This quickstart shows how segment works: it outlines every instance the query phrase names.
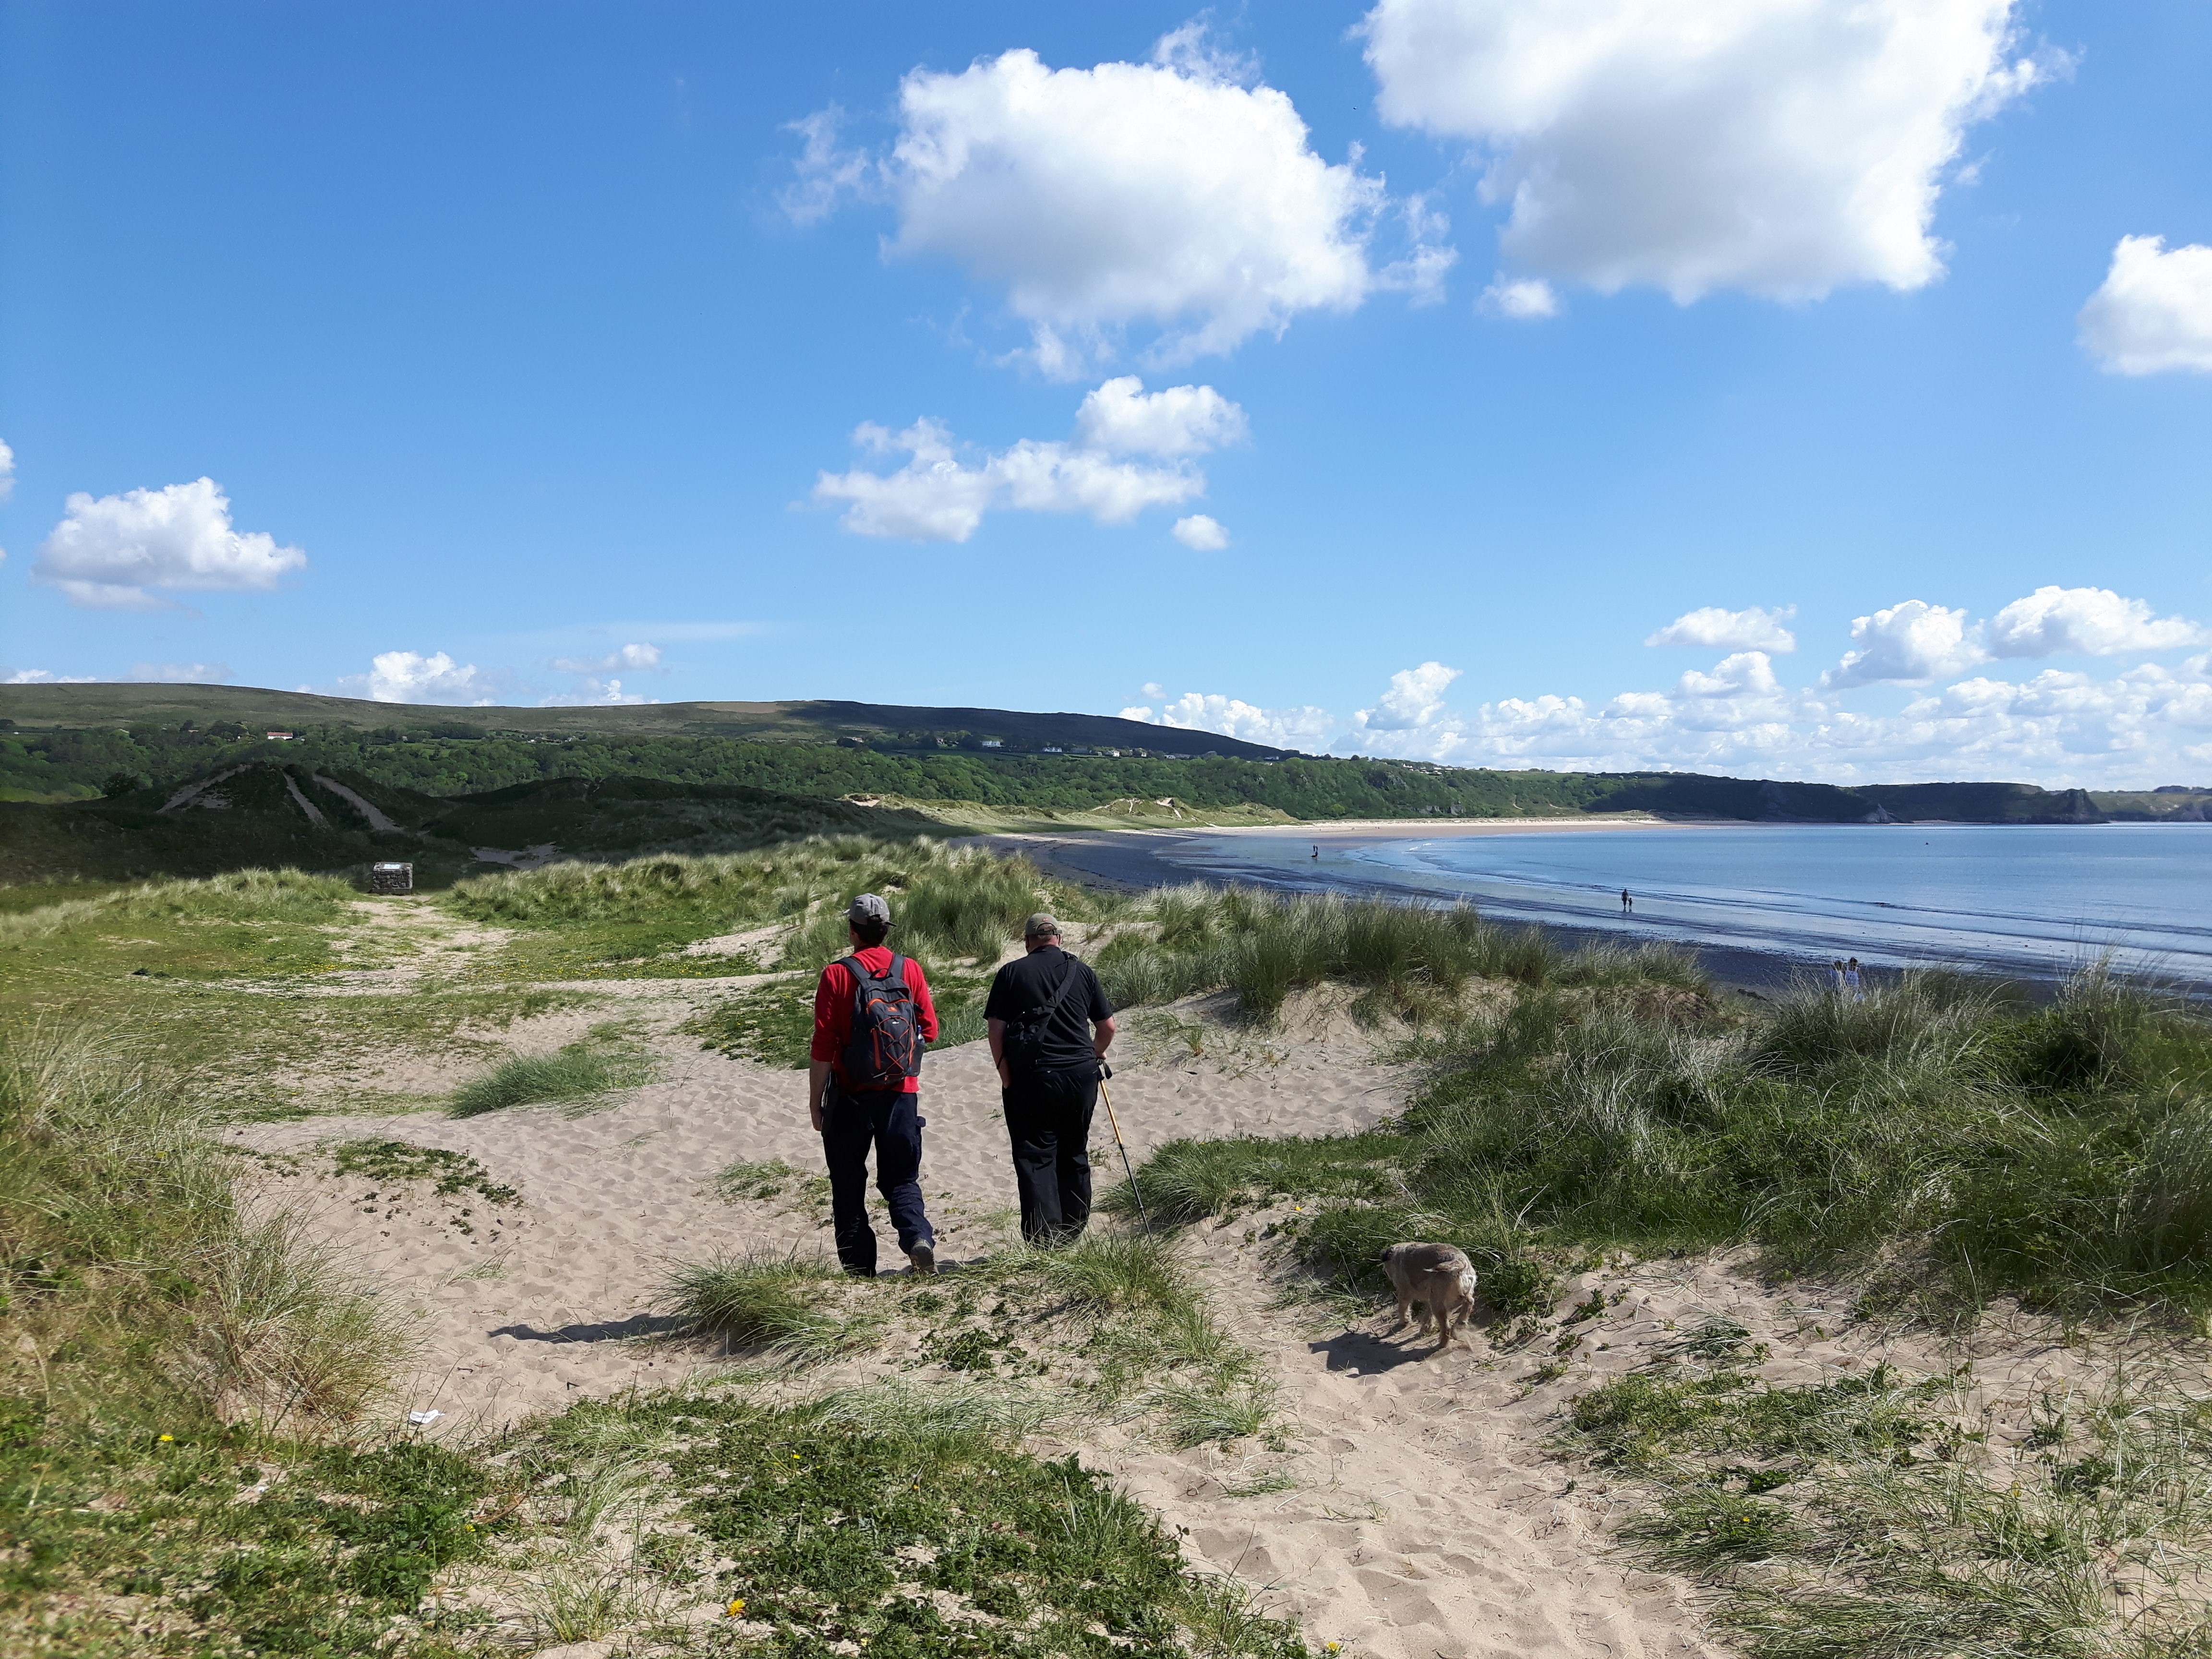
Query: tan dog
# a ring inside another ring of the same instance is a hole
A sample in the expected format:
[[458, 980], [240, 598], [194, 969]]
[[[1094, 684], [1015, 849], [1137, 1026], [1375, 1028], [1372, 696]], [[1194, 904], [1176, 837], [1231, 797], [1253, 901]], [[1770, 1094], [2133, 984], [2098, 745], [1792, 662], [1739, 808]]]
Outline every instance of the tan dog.
[[1381, 1261], [1396, 1294], [1397, 1322], [1393, 1330], [1404, 1328], [1414, 1303], [1422, 1304], [1419, 1328], [1425, 1331], [1431, 1314], [1439, 1326], [1438, 1352], [1451, 1342], [1453, 1314], [1459, 1314], [1462, 1325], [1472, 1315], [1477, 1276], [1467, 1255], [1456, 1247], [1441, 1243], [1401, 1243], [1383, 1251]]

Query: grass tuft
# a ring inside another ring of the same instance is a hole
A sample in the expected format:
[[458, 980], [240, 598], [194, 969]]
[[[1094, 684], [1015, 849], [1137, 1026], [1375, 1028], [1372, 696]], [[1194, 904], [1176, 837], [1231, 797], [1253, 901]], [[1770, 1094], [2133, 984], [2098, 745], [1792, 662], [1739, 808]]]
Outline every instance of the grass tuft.
[[812, 1363], [855, 1344], [864, 1327], [823, 1305], [828, 1287], [843, 1278], [832, 1262], [794, 1254], [721, 1256], [672, 1268], [664, 1284], [661, 1303], [666, 1312], [687, 1321], [697, 1333], [719, 1337], [732, 1346], [767, 1349], [795, 1363]]
[[588, 1042], [569, 1045], [551, 1054], [513, 1057], [465, 1084], [450, 1097], [449, 1115], [461, 1119], [526, 1104], [558, 1103], [576, 1106], [588, 1105], [612, 1092], [642, 1083], [651, 1076], [651, 1064], [635, 1052], [600, 1048]]

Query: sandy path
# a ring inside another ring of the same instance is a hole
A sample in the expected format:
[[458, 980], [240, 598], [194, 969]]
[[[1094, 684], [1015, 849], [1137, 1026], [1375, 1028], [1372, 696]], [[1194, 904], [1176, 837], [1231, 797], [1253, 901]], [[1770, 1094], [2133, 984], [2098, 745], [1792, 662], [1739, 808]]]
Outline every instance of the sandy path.
[[[233, 1143], [295, 1161], [271, 1164], [268, 1188], [305, 1211], [316, 1234], [337, 1247], [401, 1307], [421, 1310], [425, 1358], [404, 1404], [488, 1428], [588, 1394], [675, 1379], [686, 1363], [680, 1352], [614, 1340], [659, 1328], [651, 1316], [655, 1290], [671, 1263], [760, 1249], [830, 1250], [828, 1237], [811, 1210], [720, 1200], [713, 1180], [732, 1161], [782, 1159], [805, 1176], [821, 1171], [820, 1143], [806, 1124], [804, 1074], [702, 1051], [680, 1036], [655, 1039], [662, 1079], [627, 1094], [614, 1109], [580, 1117], [535, 1107], [457, 1121], [433, 1114], [332, 1116], [233, 1127]], [[1118, 1049], [1114, 1097], [1134, 1159], [1178, 1137], [1316, 1133], [1370, 1124], [1401, 1103], [1399, 1079], [1364, 1063], [1365, 1042], [1216, 1043], [1205, 1060]], [[988, 1050], [979, 1043], [931, 1055], [924, 1074], [925, 1189], [946, 1260], [984, 1254], [1004, 1239], [1015, 1196]], [[419, 1188], [397, 1195], [363, 1177], [337, 1179], [321, 1147], [361, 1139], [392, 1139], [468, 1154], [520, 1200], [495, 1207], [471, 1194], [440, 1200]], [[888, 1224], [878, 1209], [883, 1266], [902, 1266]], [[1120, 1163], [1104, 1146], [1097, 1160], [1102, 1186]]]

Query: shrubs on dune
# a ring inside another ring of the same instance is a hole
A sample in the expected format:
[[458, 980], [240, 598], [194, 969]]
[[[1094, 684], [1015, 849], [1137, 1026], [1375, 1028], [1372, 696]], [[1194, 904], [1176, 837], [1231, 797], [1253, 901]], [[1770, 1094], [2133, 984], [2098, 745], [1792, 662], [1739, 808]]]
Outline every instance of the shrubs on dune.
[[1698, 990], [1705, 980], [1688, 953], [1658, 946], [1564, 951], [1537, 930], [1483, 922], [1471, 907], [1416, 905], [1336, 895], [1279, 895], [1254, 888], [1164, 889], [1151, 898], [1152, 935], [1132, 930], [1118, 933], [1093, 959], [1109, 997], [1124, 1007], [1155, 1005], [1206, 992], [1230, 989], [1246, 1017], [1272, 1020], [1290, 993], [1334, 981], [1364, 994], [1355, 1011], [1369, 1018], [1388, 1012], [1419, 1018], [1447, 1013], [1468, 981], [1480, 978], [1537, 985], [1661, 984]]
[[49, 1030], [19, 1036], [0, 1048], [0, 1319], [19, 1351], [39, 1354], [44, 1414], [67, 1423], [92, 1418], [187, 1422], [241, 1417], [282, 1422], [347, 1419], [378, 1393], [404, 1348], [388, 1316], [284, 1216], [252, 1219], [240, 1210], [227, 1152], [204, 1137], [183, 1086], [114, 1035]]
[[1647, 1253], [1753, 1243], [1772, 1268], [1872, 1271], [1888, 1293], [1972, 1304], [2002, 1293], [2065, 1312], [2159, 1304], [2203, 1316], [2212, 1299], [2212, 1021], [2093, 969], [2046, 1009], [2027, 1008], [1986, 982], [1941, 973], [1915, 973], [1858, 1002], [1809, 993], [1747, 1018], [1646, 995], [1647, 987], [1527, 988], [1426, 1045], [1428, 1074], [1404, 1118], [1331, 1156], [1329, 1141], [1218, 1143], [1164, 1148], [1142, 1176], [1170, 1216], [1216, 1212], [1250, 1196], [1298, 1194], [1325, 1200], [1302, 1231], [1310, 1256], [1336, 1272], [1371, 1284], [1373, 1254], [1396, 1238], [1423, 1236], [1459, 1243], [1476, 1257], [1493, 1306], [1529, 1311], [1548, 1296], [1540, 1265], [1619, 1245]]
[[43, 937], [104, 920], [128, 918], [151, 921], [278, 922], [312, 926], [336, 922], [358, 893], [343, 879], [288, 869], [248, 869], [202, 878], [171, 879], [137, 884], [87, 899], [68, 900], [0, 918], [0, 938]]
[[466, 1118], [517, 1106], [533, 1104], [583, 1105], [646, 1080], [650, 1073], [650, 1063], [633, 1051], [597, 1048], [588, 1042], [573, 1044], [550, 1054], [512, 1057], [460, 1086], [451, 1097], [449, 1115]]

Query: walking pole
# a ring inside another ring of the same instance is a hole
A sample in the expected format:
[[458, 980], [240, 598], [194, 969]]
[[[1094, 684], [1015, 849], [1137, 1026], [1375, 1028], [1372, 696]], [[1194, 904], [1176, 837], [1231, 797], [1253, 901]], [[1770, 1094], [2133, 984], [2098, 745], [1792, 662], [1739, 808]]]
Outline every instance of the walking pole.
[[1110, 1091], [1103, 1078], [1100, 1083], [1101, 1097], [1106, 1105], [1117, 1148], [1121, 1153], [1139, 1213], [1141, 1224], [1148, 1230], [1149, 1222], [1141, 1195], [1111, 1102]]

